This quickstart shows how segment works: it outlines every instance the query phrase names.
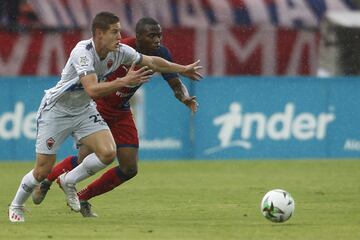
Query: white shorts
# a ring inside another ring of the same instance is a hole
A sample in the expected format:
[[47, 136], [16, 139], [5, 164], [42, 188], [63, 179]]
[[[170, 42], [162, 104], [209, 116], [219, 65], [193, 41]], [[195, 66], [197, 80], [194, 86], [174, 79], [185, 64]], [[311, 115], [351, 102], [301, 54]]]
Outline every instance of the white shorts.
[[66, 139], [70, 135], [74, 137], [76, 142], [79, 142], [82, 138], [99, 131], [105, 129], [110, 131], [108, 126], [96, 109], [96, 105], [90, 104], [80, 115], [72, 115], [66, 114], [61, 111], [57, 111], [56, 104], [51, 109], [39, 110], [37, 121], [37, 128], [38, 126], [36, 141], [36, 153], [45, 154], [56, 154], [60, 146]]

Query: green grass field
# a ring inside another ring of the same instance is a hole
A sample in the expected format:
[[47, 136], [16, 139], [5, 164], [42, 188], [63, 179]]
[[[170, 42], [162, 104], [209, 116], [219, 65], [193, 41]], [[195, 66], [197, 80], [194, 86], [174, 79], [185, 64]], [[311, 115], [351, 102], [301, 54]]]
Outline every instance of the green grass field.
[[[360, 240], [360, 160], [276, 161], [146, 161], [141, 163], [138, 176], [121, 187], [107, 194], [91, 200], [94, 210], [99, 214], [99, 218], [85, 219], [79, 214], [71, 212], [65, 204], [64, 194], [57, 186], [53, 186], [44, 202], [39, 206], [35, 206], [29, 198], [26, 206], [29, 211], [26, 216], [26, 222], [18, 224], [10, 223], [7, 217], [7, 206], [12, 199], [23, 175], [33, 166], [33, 162], [21, 163], [0, 162], [0, 204], [1, 208], [0, 223], [0, 239], [146, 239], [248, 239], [304, 240], [321, 239], [327, 240], [334, 239]], [[288, 222], [278, 224], [269, 222], [261, 214], [259, 205], [264, 194], [272, 188], [283, 188], [290, 192], [295, 199], [296, 207], [294, 215]], [[79, 189], [89, 181], [79, 184]]]

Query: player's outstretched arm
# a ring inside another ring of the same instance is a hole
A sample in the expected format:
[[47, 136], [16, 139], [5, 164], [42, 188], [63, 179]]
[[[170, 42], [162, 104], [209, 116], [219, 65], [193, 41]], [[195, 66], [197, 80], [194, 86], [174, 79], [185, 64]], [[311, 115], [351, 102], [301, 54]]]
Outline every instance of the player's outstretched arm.
[[190, 96], [187, 88], [186, 87], [178, 77], [176, 77], [169, 80], [168, 81], [169, 86], [170, 86], [173, 91], [176, 98], [184, 104], [194, 113], [196, 112], [198, 108], [198, 104], [196, 100], [196, 96]]
[[148, 82], [150, 77], [152, 76], [153, 71], [147, 67], [143, 67], [135, 71], [134, 68], [135, 64], [132, 64], [126, 76], [122, 78], [119, 78], [113, 81], [109, 82], [100, 82], [99, 84], [97, 77], [95, 73], [83, 76], [80, 80], [85, 90], [90, 97], [94, 99], [105, 96], [117, 91], [119, 89], [131, 85], [139, 85]]
[[198, 71], [203, 68], [201, 67], [203, 66], [199, 66], [200, 60], [198, 60], [192, 64], [186, 65], [186, 70], [180, 74], [191, 79], [195, 81], [198, 81], [202, 79], [203, 77], [203, 75]]
[[203, 77], [199, 71], [202, 67], [203, 66], [199, 66], [200, 60], [188, 65], [182, 65], [170, 62], [162, 58], [155, 56], [151, 56], [143, 55], [142, 61], [140, 63], [141, 66], [147, 66], [156, 72], [170, 73], [171, 72], [179, 73], [193, 80], [199, 80], [203, 78]]

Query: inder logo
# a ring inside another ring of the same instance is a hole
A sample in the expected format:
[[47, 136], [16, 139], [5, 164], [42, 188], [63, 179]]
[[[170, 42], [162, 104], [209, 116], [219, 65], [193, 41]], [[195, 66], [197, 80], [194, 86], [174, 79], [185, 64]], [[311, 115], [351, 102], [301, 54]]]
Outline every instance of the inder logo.
[[262, 141], [260, 140], [269, 139], [275, 141], [285, 141], [291, 139], [296, 139], [300, 141], [304, 141], [316, 139], [322, 141], [326, 136], [328, 127], [336, 118], [333, 110], [326, 112], [322, 112], [317, 115], [310, 112], [303, 112], [295, 114], [296, 107], [294, 103], [287, 103], [284, 108], [284, 112], [276, 112], [272, 115], [268, 116], [263, 113], [259, 112], [248, 113], [244, 111], [240, 102], [234, 102], [229, 105], [228, 112], [218, 116], [213, 119], [213, 123], [219, 130], [217, 136], [220, 145], [204, 150], [204, 154], [209, 155], [219, 151], [234, 147], [238, 147], [247, 150], [254, 148], [251, 140]]

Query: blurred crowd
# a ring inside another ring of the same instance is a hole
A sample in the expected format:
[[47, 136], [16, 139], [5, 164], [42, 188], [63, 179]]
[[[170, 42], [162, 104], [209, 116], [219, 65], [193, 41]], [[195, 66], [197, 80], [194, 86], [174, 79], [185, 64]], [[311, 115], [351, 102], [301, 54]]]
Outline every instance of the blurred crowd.
[[24, 29], [28, 28], [32, 28], [40, 25], [38, 18], [30, 3], [25, 0], [0, 0], [0, 29], [15, 31]]
[[[43, 28], [45, 23], [41, 23], [40, 18], [37, 14], [30, 0], [0, 0], [0, 30], [7, 30], [14, 31], [38, 28]], [[359, 10], [360, 7], [360, 0], [350, 0]], [[219, 5], [224, 0], [220, 0], [216, 3]], [[121, 4], [122, 0], [116, 0], [117, 3]]]
[[[92, 18], [100, 11], [112, 11], [121, 17], [123, 36], [132, 36], [135, 22], [145, 16], [150, 16], [162, 23], [164, 35], [163, 44], [171, 48], [177, 62], [184, 63], [197, 59], [202, 59], [205, 73], [209, 75], [313, 75], [317, 74], [319, 67], [328, 75], [336, 74], [359, 75], [360, 58], [358, 42], [360, 32], [346, 27], [340, 29], [328, 26], [337, 26], [339, 21], [358, 25], [360, 0], [209, 0], [58, 0], [0, 0], [0, 46], [13, 46], [9, 48], [0, 48], [0, 61], [7, 64], [0, 66], [0, 75], [58, 75], [61, 70], [72, 45], [79, 41], [81, 37], [87, 38], [90, 34], [88, 30]], [[328, 16], [329, 12], [341, 14], [334, 23]], [[22, 48], [23, 55], [16, 54], [18, 48]], [[318, 42], [326, 34], [326, 41]], [[49, 52], [49, 47], [57, 46]]]

